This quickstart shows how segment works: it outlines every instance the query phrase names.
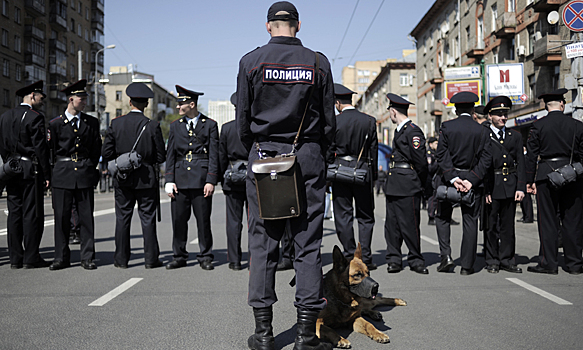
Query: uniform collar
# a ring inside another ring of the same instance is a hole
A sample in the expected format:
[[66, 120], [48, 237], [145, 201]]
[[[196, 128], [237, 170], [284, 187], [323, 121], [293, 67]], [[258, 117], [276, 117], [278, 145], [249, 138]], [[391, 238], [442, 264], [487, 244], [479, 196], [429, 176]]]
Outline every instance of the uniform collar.
[[499, 132], [501, 130], [505, 133], [505, 126], [501, 127], [503, 128], [501, 129], [499, 129], [492, 124], [490, 124], [490, 126], [491, 130], [495, 132], [495, 133], [498, 138]]
[[32, 106], [29, 104], [22, 102], [24, 103], [19, 104], [22, 106], [26, 106], [32, 109]]
[[295, 37], [277, 36], [276, 37], [272, 37], [269, 42], [271, 44], [280, 44], [297, 45], [302, 46], [301, 40]]
[[65, 110], [65, 115], [70, 122], [71, 122], [73, 118], [77, 118], [80, 119], [80, 112], [79, 115], [74, 115], [68, 112], [68, 110]]
[[399, 124], [396, 129], [398, 133], [402, 129], [405, 124], [411, 121], [409, 118], [407, 118]]
[[189, 117], [185, 116], [185, 121], [188, 123], [190, 123], [190, 121], [194, 121], [195, 126], [197, 122], [200, 118], [201, 114], [200, 111], [197, 116], [194, 118], [187, 118]]
[[350, 110], [354, 110], [357, 109], [353, 106], [349, 106], [345, 107], [342, 111], [343, 112]]

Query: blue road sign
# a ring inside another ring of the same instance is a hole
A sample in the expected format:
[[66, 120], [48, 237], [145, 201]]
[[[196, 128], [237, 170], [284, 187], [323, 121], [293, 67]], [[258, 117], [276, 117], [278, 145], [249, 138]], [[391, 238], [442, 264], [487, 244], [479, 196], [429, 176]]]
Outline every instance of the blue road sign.
[[572, 31], [579, 32], [583, 31], [583, 0], [574, 0], [565, 6], [562, 16], [564, 24]]

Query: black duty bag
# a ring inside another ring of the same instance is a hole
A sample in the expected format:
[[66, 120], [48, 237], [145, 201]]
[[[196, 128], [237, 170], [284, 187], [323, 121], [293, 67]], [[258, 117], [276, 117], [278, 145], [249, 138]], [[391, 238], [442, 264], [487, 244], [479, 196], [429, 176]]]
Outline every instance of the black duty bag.
[[346, 166], [336, 163], [328, 164], [327, 169], [327, 175], [326, 177], [327, 181], [339, 182], [359, 185], [363, 185], [365, 184], [368, 172], [368, 164], [364, 163], [364, 169], [359, 169]]
[[303, 192], [300, 185], [299, 173], [296, 156], [277, 156], [277, 157], [255, 160], [252, 165], [251, 169], [254, 175], [258, 198], [259, 212], [260, 218], [264, 220], [272, 220], [298, 217], [302, 211], [301, 205], [302, 201], [301, 195]]
[[553, 187], [557, 189], [562, 187], [569, 183], [576, 181], [578, 176], [581, 176], [583, 173], [583, 165], [578, 162], [577, 163], [569, 164], [556, 169], [553, 171], [547, 174], [547, 178]]
[[460, 192], [454, 187], [443, 185], [439, 185], [436, 190], [436, 196], [438, 200], [447, 201], [451, 203], [460, 203], [465, 205], [472, 208], [475, 203], [475, 195], [473, 189], [470, 189], [467, 193]]
[[246, 183], [247, 169], [247, 161], [241, 160], [230, 164], [228, 168], [224, 174], [224, 180], [225, 184], [232, 185], [243, 185]]

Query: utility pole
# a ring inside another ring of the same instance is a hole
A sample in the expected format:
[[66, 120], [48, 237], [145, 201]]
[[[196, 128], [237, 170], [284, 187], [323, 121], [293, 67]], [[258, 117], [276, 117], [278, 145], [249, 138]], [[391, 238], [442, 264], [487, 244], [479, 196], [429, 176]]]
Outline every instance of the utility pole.
[[[583, 57], [576, 57], [572, 58], [571, 67], [571, 73], [573, 78], [575, 78], [576, 85], [569, 87], [573, 89], [572, 91], [572, 105], [573, 109], [572, 116], [573, 118], [578, 120], [583, 121], [583, 99], [582, 101], [583, 93]], [[583, 33], [579, 32], [575, 32], [571, 31], [571, 38], [573, 43], [578, 43], [583, 42]]]

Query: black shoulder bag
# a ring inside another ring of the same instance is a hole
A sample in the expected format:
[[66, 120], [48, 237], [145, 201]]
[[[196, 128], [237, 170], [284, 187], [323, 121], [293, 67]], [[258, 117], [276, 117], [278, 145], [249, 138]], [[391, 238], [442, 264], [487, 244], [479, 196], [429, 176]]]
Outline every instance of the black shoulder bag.
[[326, 180], [329, 181], [360, 185], [364, 185], [366, 181], [367, 176], [369, 169], [368, 162], [364, 163], [362, 168], [358, 168], [360, 160], [367, 143], [368, 138], [368, 134], [367, 132], [365, 139], [354, 168], [340, 164], [337, 162], [327, 165], [327, 173]]
[[13, 153], [8, 157], [6, 162], [0, 166], [0, 181], [4, 182], [9, 180], [15, 176], [23, 173], [23, 166], [22, 168], [20, 157], [15, 157], [18, 145], [22, 123], [28, 111], [25, 111], [20, 121], [18, 131], [16, 135], [16, 139], [14, 143], [14, 148]]
[[114, 160], [110, 161], [108, 164], [108, 168], [112, 176], [117, 178], [119, 180], [125, 180], [130, 173], [134, 170], [140, 167], [142, 163], [142, 157], [135, 149], [142, 135], [150, 121], [149, 119], [146, 124], [142, 128], [130, 152], [123, 153]]
[[[260, 158], [254, 161], [250, 168], [254, 175], [259, 208], [259, 215], [262, 220], [274, 220], [298, 217], [302, 211], [301, 205], [304, 197], [303, 185], [303, 181], [300, 176], [297, 161], [297, 157], [295, 153], [302, 127], [307, 111], [313, 91], [316, 87], [316, 77], [313, 85], [311, 89], [304, 113], [299, 128], [292, 145], [292, 149], [290, 153], [278, 155], [275, 157], [265, 157], [259, 146], [257, 141], [256, 146]], [[315, 77], [319, 75], [319, 56], [316, 52]]]
[[574, 147], [576, 132], [573, 137], [570, 160], [569, 163], [559, 168], [555, 169], [548, 163], [550, 167], [554, 170], [547, 174], [547, 178], [553, 187], [557, 189], [564, 187], [566, 184], [571, 183], [576, 181], [578, 176], [581, 176], [583, 173], [583, 165], [579, 162], [573, 163]]

